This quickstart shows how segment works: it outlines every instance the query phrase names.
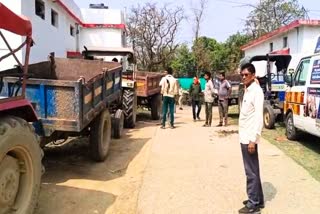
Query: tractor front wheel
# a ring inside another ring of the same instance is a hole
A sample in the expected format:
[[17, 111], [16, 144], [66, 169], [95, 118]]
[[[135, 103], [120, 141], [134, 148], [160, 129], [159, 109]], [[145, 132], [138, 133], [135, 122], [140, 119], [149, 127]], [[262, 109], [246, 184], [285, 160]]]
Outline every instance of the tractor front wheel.
[[33, 213], [37, 203], [41, 182], [41, 178], [43, 171], [41, 160], [42, 160], [43, 154], [41, 148], [40, 148], [38, 139], [32, 127], [23, 119], [14, 117], [5, 117], [0, 119], [0, 214], [10, 213], [29, 214]]

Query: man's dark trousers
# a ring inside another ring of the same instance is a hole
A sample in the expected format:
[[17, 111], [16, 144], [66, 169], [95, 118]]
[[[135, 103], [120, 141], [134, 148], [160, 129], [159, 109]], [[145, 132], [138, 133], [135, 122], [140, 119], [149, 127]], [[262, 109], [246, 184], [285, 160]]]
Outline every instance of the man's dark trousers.
[[209, 102], [206, 102], [205, 105], [206, 121], [205, 124], [208, 125], [212, 126], [211, 125], [212, 121], [212, 107], [213, 103]]
[[227, 124], [228, 116], [228, 99], [222, 99], [224, 100], [219, 99], [218, 102], [219, 115], [220, 119], [219, 123], [222, 124], [224, 121], [226, 125]]
[[246, 205], [250, 208], [251, 208], [258, 205], [259, 204], [264, 204], [264, 198], [263, 193], [260, 176], [259, 162], [258, 155], [258, 146], [256, 143], [256, 151], [254, 154], [250, 154], [248, 150], [248, 144], [241, 144], [241, 147], [244, 165], [247, 181], [247, 193], [249, 201], [250, 202]]
[[[199, 118], [201, 110], [201, 104], [199, 100], [192, 100], [192, 105], [193, 119], [196, 120], [196, 118]], [[196, 110], [197, 107], [197, 112]]]
[[166, 122], [166, 121], [168, 110], [169, 108], [170, 120], [170, 125], [173, 126], [174, 124], [174, 109], [175, 99], [171, 97], [165, 96], [164, 95], [163, 99], [162, 114], [163, 112], [162, 119], [162, 126], [165, 126]]

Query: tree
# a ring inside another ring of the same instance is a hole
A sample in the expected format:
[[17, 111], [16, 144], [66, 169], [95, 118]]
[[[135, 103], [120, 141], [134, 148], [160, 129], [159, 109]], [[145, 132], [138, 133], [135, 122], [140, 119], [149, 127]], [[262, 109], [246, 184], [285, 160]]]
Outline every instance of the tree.
[[194, 51], [197, 76], [199, 76], [199, 67], [207, 67], [205, 60], [207, 60], [207, 54], [202, 52], [204, 51], [204, 48], [203, 43], [198, 43], [200, 31], [201, 23], [203, 19], [204, 13], [204, 11], [208, 3], [208, 1], [206, 0], [200, 0], [200, 7], [198, 8], [193, 8], [192, 10], [194, 18], [194, 32], [195, 36], [194, 40], [193, 51]]
[[257, 38], [264, 34], [272, 31], [282, 26], [287, 25], [294, 20], [303, 18], [306, 16], [307, 12], [304, 7], [299, 5], [298, 0], [260, 0], [260, 3], [257, 5], [248, 4], [244, 4], [244, 6], [248, 6], [253, 8], [246, 20], [246, 24], [245, 25], [247, 33], [253, 37], [253, 38]]
[[178, 46], [175, 41], [179, 26], [184, 17], [184, 12], [182, 7], [170, 8], [166, 5], [159, 7], [155, 4], [147, 3], [142, 6], [132, 7], [128, 19], [128, 32], [129, 36], [134, 42], [134, 48], [136, 55], [139, 68], [145, 70], [152, 71], [159, 70], [163, 64], [166, 64], [166, 60], [172, 56]]
[[174, 59], [170, 62], [170, 66], [172, 67], [175, 72], [175, 75], [179, 77], [186, 76], [192, 76], [196, 75], [194, 68], [194, 58], [192, 52], [191, 52], [186, 44], [182, 44], [177, 48], [175, 53], [174, 55]]
[[238, 32], [238, 33], [232, 35], [227, 39], [225, 43], [225, 47], [227, 51], [228, 61], [228, 65], [226, 66], [228, 71], [233, 72], [237, 70], [239, 63], [240, 59], [243, 57], [243, 53], [240, 48], [242, 46], [248, 43], [251, 38], [247, 35], [246, 34], [242, 34]]

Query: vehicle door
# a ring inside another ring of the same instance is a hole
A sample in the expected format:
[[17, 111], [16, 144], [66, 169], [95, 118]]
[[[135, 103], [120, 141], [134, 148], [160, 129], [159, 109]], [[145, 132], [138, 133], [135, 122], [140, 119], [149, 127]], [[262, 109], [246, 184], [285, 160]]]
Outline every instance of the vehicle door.
[[293, 85], [287, 95], [287, 99], [286, 100], [292, 110], [293, 114], [294, 123], [297, 128], [305, 131], [304, 120], [305, 96], [307, 91], [306, 82], [307, 84], [307, 78], [310, 66], [310, 62], [311, 58], [305, 58], [300, 61], [297, 70], [294, 75], [293, 81]]
[[319, 112], [320, 105], [319, 107], [320, 101], [320, 55], [317, 55], [312, 58], [310, 65], [310, 73], [309, 73], [306, 85], [307, 91], [306, 89], [305, 98], [305, 104], [304, 112], [303, 116], [304, 116], [303, 120], [305, 124], [304, 124], [306, 131], [312, 134], [320, 137], [320, 110]]

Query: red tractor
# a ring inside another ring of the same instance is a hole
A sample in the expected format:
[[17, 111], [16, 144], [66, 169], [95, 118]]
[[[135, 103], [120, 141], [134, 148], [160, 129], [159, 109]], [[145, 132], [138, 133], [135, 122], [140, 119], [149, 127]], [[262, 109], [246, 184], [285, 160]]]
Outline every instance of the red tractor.
[[[13, 57], [16, 61], [20, 72], [14, 75], [20, 78], [17, 84], [20, 88], [18, 93], [14, 93], [9, 97], [0, 97], [0, 214], [7, 213], [17, 213], [22, 214], [29, 213], [33, 213], [37, 201], [41, 183], [41, 176], [43, 171], [41, 161], [43, 154], [40, 148], [38, 136], [35, 134], [34, 129], [31, 123], [37, 121], [37, 116], [30, 102], [25, 97], [27, 74], [28, 76], [28, 67], [30, 48], [32, 45], [32, 27], [31, 23], [27, 18], [18, 16], [0, 3], [0, 36], [7, 47], [7, 52], [2, 56], [0, 56], [0, 64], [6, 57]], [[21, 36], [25, 39], [23, 43], [15, 49], [11, 48], [4, 35], [8, 32], [1, 31], [2, 29]], [[25, 47], [25, 61], [23, 65], [16, 55], [16, 53]], [[0, 95], [4, 85], [4, 78], [10, 74], [0, 71]], [[3, 49], [0, 51], [3, 53]]]

